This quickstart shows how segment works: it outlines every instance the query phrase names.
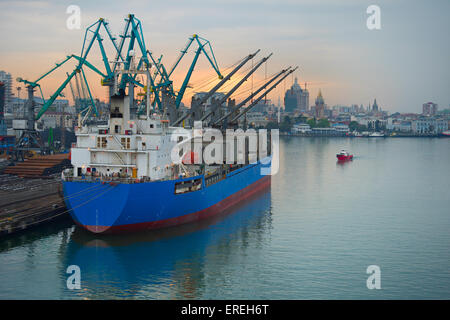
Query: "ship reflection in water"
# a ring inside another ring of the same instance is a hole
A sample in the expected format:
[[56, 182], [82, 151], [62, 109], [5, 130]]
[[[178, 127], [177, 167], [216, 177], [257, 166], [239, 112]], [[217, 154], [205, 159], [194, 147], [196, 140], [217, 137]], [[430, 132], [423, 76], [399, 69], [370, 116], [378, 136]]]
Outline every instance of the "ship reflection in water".
[[221, 273], [221, 268], [231, 263], [233, 259], [238, 259], [262, 249], [262, 244], [268, 239], [271, 228], [271, 201], [270, 186], [239, 205], [210, 219], [166, 229], [126, 235], [93, 235], [78, 227], [72, 232], [65, 256], [62, 262], [66, 267], [60, 268], [65, 271], [68, 265], [79, 265], [81, 272], [81, 290], [66, 290], [62, 295], [72, 294], [74, 298], [99, 299], [122, 298], [170, 299], [189, 299], [202, 297], [202, 290], [207, 288], [206, 282], [226, 281], [226, 276]]

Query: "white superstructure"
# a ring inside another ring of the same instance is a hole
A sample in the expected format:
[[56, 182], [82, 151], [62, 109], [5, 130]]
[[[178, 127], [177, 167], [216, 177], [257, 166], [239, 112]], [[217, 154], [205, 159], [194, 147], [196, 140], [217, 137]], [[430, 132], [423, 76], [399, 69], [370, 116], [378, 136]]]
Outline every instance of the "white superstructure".
[[111, 112], [108, 126], [82, 126], [76, 128], [77, 143], [71, 148], [71, 160], [73, 167], [73, 177], [90, 176], [98, 177], [145, 178], [152, 180], [157, 180], [172, 177], [178, 173], [171, 160], [171, 151], [176, 142], [170, 140], [172, 129], [168, 125], [168, 120], [164, 120], [157, 114], [130, 119], [129, 108], [123, 107], [129, 104], [128, 97], [111, 97]]

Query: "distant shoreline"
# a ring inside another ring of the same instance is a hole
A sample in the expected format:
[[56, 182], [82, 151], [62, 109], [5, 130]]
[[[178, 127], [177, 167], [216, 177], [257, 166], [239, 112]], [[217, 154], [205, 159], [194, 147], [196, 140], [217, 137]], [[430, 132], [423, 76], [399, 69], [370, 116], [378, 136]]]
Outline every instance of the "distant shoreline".
[[335, 138], [368, 138], [372, 139], [376, 138], [380, 139], [381, 138], [450, 138], [450, 136], [438, 135], [396, 135], [392, 136], [388, 135], [381, 137], [363, 136], [341, 135], [310, 135], [300, 134], [282, 133], [280, 132], [279, 136], [286, 136], [314, 138], [320, 137]]

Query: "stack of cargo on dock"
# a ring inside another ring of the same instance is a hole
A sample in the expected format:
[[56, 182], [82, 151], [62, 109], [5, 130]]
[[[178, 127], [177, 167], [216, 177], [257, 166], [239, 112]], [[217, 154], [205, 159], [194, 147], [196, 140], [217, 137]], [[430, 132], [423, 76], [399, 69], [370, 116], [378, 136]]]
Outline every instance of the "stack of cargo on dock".
[[0, 176], [0, 236], [15, 233], [68, 214], [62, 196], [61, 183], [59, 177], [62, 170], [70, 166], [69, 154], [65, 154], [59, 154], [42, 156], [38, 155], [31, 159], [27, 159], [22, 162], [18, 162], [11, 166], [6, 166]]
[[61, 172], [65, 168], [70, 166], [69, 154], [65, 153], [66, 154], [60, 154], [41, 156], [37, 156], [32, 159], [28, 159], [23, 162], [16, 163], [16, 165], [7, 167], [3, 173], [16, 175], [22, 177], [33, 178], [47, 176], [54, 173]]

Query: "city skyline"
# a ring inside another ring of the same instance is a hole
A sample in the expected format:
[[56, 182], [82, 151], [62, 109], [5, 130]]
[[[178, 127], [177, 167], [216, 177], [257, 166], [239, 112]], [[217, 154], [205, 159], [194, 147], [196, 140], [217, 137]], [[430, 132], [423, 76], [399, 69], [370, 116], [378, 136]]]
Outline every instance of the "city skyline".
[[[450, 69], [447, 53], [450, 48], [448, 41], [441, 41], [450, 25], [446, 16], [450, 3], [443, 1], [427, 7], [425, 2], [413, 1], [377, 1], [381, 9], [381, 30], [368, 30], [366, 25], [368, 1], [352, 1], [340, 2], [329, 0], [316, 5], [314, 1], [282, 1], [275, 4], [267, 1], [231, 1], [214, 3], [199, 1], [187, 4], [176, 1], [175, 9], [166, 12], [164, 2], [156, 2], [150, 7], [141, 1], [128, 1], [126, 5], [101, 1], [94, 4], [84, 1], [77, 2], [81, 9], [81, 28], [77, 30], [66, 29], [66, 9], [71, 3], [67, 1], [56, 2], [50, 1], [4, 1], [0, 3], [2, 23], [6, 31], [2, 36], [2, 43], [8, 43], [0, 48], [0, 69], [11, 73], [14, 79], [18, 77], [33, 80], [71, 53], [79, 53], [85, 28], [100, 17], [108, 18], [114, 33], [119, 33], [123, 25], [123, 19], [127, 13], [134, 13], [143, 22], [144, 36], [150, 50], [158, 56], [163, 53], [165, 64], [170, 65], [175, 59], [186, 40], [191, 34], [198, 33], [211, 41], [221, 71], [247, 54], [261, 47], [258, 60], [269, 53], [274, 52], [266, 67], [262, 67], [255, 73], [253, 81], [256, 84], [283, 67], [290, 65], [300, 65], [300, 71], [280, 85], [268, 98], [277, 101], [292, 84], [294, 77], [298, 77], [300, 85], [307, 81], [310, 97], [316, 97], [320, 88], [329, 106], [338, 105], [366, 104], [376, 98], [380, 107], [391, 112], [420, 112], [424, 103], [430, 101], [438, 104], [440, 109], [448, 108], [450, 100], [448, 89]], [[201, 57], [192, 79], [193, 84], [215, 75], [205, 57]], [[43, 83], [44, 93], [47, 98], [64, 79], [64, 72]], [[180, 85], [192, 57], [192, 53], [174, 77], [176, 87]], [[105, 99], [106, 91], [102, 87], [93, 85], [93, 91], [97, 98]], [[188, 104], [192, 91], [186, 93], [184, 102]], [[100, 80], [91, 76], [88, 81], [97, 84]], [[252, 84], [248, 81], [245, 91]]]

